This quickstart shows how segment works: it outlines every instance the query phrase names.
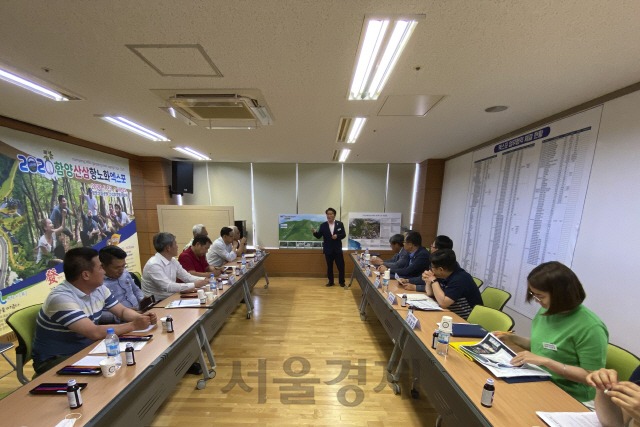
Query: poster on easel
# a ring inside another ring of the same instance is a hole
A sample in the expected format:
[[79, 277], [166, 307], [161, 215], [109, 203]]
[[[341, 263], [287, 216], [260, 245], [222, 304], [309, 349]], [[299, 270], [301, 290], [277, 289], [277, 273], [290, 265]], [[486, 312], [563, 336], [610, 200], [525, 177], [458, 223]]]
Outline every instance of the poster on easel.
[[367, 249], [389, 249], [389, 240], [392, 235], [401, 233], [401, 213], [372, 213], [350, 212], [348, 223], [348, 249], [364, 250]]

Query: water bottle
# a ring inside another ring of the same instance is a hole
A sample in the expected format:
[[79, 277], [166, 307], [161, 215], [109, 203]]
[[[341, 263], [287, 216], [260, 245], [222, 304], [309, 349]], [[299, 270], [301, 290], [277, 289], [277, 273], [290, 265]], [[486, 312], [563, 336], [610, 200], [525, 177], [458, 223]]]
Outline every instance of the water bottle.
[[370, 249], [366, 248], [365, 253], [365, 257], [369, 256], [369, 250]]
[[438, 355], [445, 356], [448, 354], [449, 343], [450, 337], [452, 330], [452, 318], [449, 316], [443, 316], [440, 327], [440, 331], [438, 337], [438, 341], [436, 349], [436, 352]]
[[246, 268], [246, 258], [244, 253], [242, 256], [242, 260], [241, 262], [242, 266]]
[[388, 293], [388, 285], [390, 277], [390, 273], [389, 270], [386, 270], [383, 274], [383, 278], [382, 285], [383, 293]]
[[120, 369], [122, 362], [121, 353], [120, 355], [119, 338], [115, 333], [113, 328], [108, 328], [107, 335], [105, 339], [105, 343], [108, 357], [115, 359], [115, 363], [116, 369]]
[[209, 290], [214, 290], [216, 287], [216, 280], [214, 275], [213, 272], [210, 276], [208, 283], [209, 283]]

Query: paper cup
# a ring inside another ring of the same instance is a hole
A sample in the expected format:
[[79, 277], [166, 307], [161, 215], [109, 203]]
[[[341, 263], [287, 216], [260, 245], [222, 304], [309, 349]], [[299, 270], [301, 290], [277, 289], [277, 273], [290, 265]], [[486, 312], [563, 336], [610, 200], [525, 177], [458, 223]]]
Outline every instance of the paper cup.
[[103, 376], [108, 378], [114, 376], [116, 372], [117, 368], [116, 366], [115, 359], [111, 358], [106, 358], [99, 363]]
[[209, 291], [205, 293], [207, 299], [210, 300], [210, 301], [215, 299], [216, 295], [214, 292]]
[[164, 317], [160, 318], [160, 319], [162, 326], [163, 330], [166, 330], [167, 328], [167, 324], [166, 320], [167, 318], [165, 317]]

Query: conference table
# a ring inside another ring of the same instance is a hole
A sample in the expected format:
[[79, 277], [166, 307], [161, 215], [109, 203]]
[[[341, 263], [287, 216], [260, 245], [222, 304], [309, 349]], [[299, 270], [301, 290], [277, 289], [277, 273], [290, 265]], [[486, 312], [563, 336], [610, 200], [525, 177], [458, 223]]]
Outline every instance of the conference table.
[[[180, 294], [175, 294], [159, 303], [152, 309], [159, 319], [171, 315], [174, 320], [174, 333], [166, 333], [160, 323], [150, 331], [140, 335], [154, 335], [140, 351], [135, 352], [136, 366], [126, 366], [123, 359], [123, 364], [114, 377], [79, 375], [71, 376], [55, 374], [62, 367], [73, 364], [89, 354], [96, 345], [91, 345], [20, 388], [0, 401], [0, 411], [3, 427], [26, 426], [54, 426], [69, 414], [82, 414], [73, 426], [144, 426], [150, 423], [153, 415], [185, 374], [195, 360], [199, 358], [204, 376], [197, 381], [197, 389], [205, 388], [207, 380], [215, 377], [215, 362], [209, 342], [225, 321], [243, 299], [247, 308], [247, 318], [251, 317], [253, 306], [250, 294], [259, 280], [264, 276], [267, 289], [269, 282], [264, 263], [269, 254], [265, 253], [263, 257], [237, 279], [233, 285], [224, 285], [224, 290], [218, 290], [216, 298], [200, 306], [180, 308], [165, 308], [170, 302], [181, 300]], [[33, 395], [28, 392], [41, 383], [65, 383], [73, 377], [79, 383], [87, 383], [87, 388], [82, 391], [83, 407], [70, 411], [66, 395]], [[205, 357], [209, 359], [211, 370], [207, 369]], [[236, 262], [226, 264], [235, 266]]]
[[[433, 334], [443, 315], [452, 316], [454, 324], [467, 322], [449, 310], [437, 311], [424, 311], [414, 310], [414, 315], [419, 319], [420, 329], [412, 330], [405, 320], [409, 309], [400, 306], [400, 295], [418, 292], [407, 291], [395, 280], [389, 280], [388, 292], [397, 296], [397, 305], [389, 302], [388, 295], [374, 285], [375, 269], [370, 267], [371, 276], [366, 276], [366, 268], [361, 267], [354, 253], [350, 256], [355, 265], [351, 282], [356, 281], [362, 290], [362, 298], [359, 309], [362, 320], [366, 320], [366, 308], [368, 304], [395, 345], [387, 367], [388, 379], [397, 395], [402, 391], [398, 382], [404, 365], [411, 369], [413, 385], [419, 384], [448, 427], [457, 426], [463, 427], [484, 426], [504, 427], [523, 426], [544, 426], [544, 422], [536, 415], [536, 411], [547, 412], [588, 412], [587, 408], [550, 381], [509, 384], [498, 378], [494, 378], [490, 372], [451, 348], [446, 356], [439, 356], [431, 346]], [[484, 384], [489, 377], [495, 379], [495, 392], [493, 406], [489, 409], [481, 405], [480, 400]], [[451, 342], [479, 341], [479, 339], [451, 337]], [[515, 351], [522, 351], [519, 347], [509, 345]], [[417, 391], [412, 389], [412, 395]]]

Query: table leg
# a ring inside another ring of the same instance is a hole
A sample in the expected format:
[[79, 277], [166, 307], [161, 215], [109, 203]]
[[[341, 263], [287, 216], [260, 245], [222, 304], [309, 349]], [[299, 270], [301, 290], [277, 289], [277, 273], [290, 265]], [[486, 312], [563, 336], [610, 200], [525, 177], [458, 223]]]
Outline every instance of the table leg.
[[268, 289], [269, 283], [269, 279], [265, 268], [264, 272], [264, 276], [266, 281], [266, 283], [264, 287], [266, 289]]
[[244, 300], [247, 308], [247, 319], [250, 319], [252, 314], [253, 304], [251, 299], [251, 295], [246, 281], [244, 281], [243, 286], [245, 296]]
[[16, 371], [16, 366], [3, 352], [2, 355], [10, 365], [12, 368], [10, 371], [1, 376], [0, 375], [0, 379]]
[[351, 286], [354, 279], [355, 273], [355, 265], [354, 267], [354, 271], [353, 269], [352, 274], [350, 280], [349, 285], [344, 287], [345, 290], [348, 290]]
[[362, 299], [359, 307], [361, 319], [363, 321], [367, 320], [366, 319], [366, 308], [367, 302], [366, 297], [366, 293], [363, 293]]
[[[196, 336], [200, 350], [199, 359], [201, 367], [203, 371], [203, 379], [198, 380], [197, 385], [198, 390], [204, 389], [208, 380], [215, 378], [216, 375], [215, 368], [217, 366], [207, 337], [203, 326], [201, 324], [196, 330]], [[211, 369], [208, 369], [204, 355], [202, 351], [203, 347], [207, 355]]]
[[[402, 329], [395, 343], [394, 349], [391, 356], [387, 369], [388, 373], [388, 381], [392, 383], [392, 387], [394, 391], [394, 394], [400, 394], [401, 390], [398, 382], [400, 378], [402, 370], [402, 353], [406, 342], [408, 338], [405, 330]], [[395, 373], [392, 373], [395, 362], [398, 357], [398, 353], [400, 353], [400, 357], [396, 368]]]

